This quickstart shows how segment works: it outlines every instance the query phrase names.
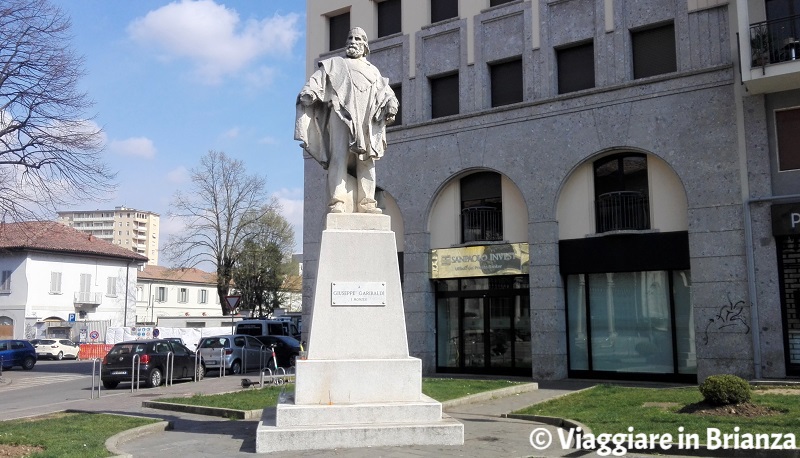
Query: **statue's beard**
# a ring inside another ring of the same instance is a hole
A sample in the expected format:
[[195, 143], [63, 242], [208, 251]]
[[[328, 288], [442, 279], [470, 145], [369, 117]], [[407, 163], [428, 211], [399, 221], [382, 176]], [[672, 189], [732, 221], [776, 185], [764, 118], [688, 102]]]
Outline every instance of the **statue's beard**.
[[351, 58], [359, 58], [363, 54], [360, 48], [359, 47], [354, 45], [355, 46], [348, 46], [346, 49], [346, 55]]

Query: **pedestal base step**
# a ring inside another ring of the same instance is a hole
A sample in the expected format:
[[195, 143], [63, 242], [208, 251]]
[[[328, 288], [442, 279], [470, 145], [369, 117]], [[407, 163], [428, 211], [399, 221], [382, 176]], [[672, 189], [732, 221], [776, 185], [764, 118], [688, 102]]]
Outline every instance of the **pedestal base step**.
[[256, 441], [256, 453], [264, 453], [284, 451], [311, 450], [389, 446], [420, 445], [463, 445], [464, 439], [463, 424], [444, 414], [440, 421], [421, 424], [396, 423], [339, 425], [333, 426], [320, 425], [310, 426], [279, 427], [267, 425], [262, 421], [258, 427]]
[[330, 405], [298, 405], [291, 403], [277, 404], [275, 422], [278, 427], [314, 426], [321, 425], [328, 426], [362, 424], [424, 424], [438, 422], [442, 417], [442, 404], [424, 395], [421, 395], [422, 400], [414, 402], [397, 402]]

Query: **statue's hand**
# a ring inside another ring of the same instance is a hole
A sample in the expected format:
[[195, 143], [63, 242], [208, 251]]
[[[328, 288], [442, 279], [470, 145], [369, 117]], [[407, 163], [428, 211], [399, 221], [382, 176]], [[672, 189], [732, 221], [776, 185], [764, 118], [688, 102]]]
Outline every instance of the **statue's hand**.
[[298, 98], [300, 104], [301, 104], [306, 107], [310, 106], [311, 105], [316, 101], [314, 95], [310, 93], [301, 93]]
[[387, 113], [386, 117], [385, 118], [386, 125], [394, 123], [395, 119], [395, 113]]

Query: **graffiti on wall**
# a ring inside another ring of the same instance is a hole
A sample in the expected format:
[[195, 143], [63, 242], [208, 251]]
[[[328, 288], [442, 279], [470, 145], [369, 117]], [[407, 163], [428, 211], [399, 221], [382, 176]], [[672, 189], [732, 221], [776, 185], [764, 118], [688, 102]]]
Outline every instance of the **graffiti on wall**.
[[716, 331], [749, 334], [750, 330], [747, 320], [747, 315], [744, 313], [746, 305], [745, 301], [741, 300], [734, 303], [729, 295], [728, 303], [720, 307], [716, 315], [710, 318], [705, 328], [705, 333], [703, 339], [704, 345], [707, 345], [709, 340], [709, 331], [715, 332]]

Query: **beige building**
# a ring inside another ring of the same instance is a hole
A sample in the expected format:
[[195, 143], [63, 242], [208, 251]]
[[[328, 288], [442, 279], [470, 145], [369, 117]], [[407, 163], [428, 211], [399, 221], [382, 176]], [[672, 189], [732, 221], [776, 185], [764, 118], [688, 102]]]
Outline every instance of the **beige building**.
[[147, 257], [149, 265], [157, 265], [159, 254], [159, 226], [160, 216], [155, 213], [120, 206], [110, 210], [78, 211], [58, 212], [58, 221], [61, 223]]

